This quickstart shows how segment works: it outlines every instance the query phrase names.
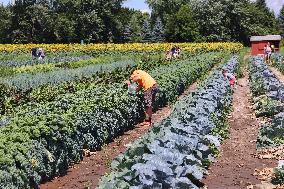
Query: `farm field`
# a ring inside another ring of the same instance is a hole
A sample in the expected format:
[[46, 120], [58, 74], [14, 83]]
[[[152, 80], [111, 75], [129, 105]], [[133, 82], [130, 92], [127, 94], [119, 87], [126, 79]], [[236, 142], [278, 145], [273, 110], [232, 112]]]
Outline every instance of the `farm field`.
[[0, 189], [284, 189], [284, 4], [284, 0], [102, 0], [0, 0]]
[[[115, 188], [254, 188], [268, 186], [280, 189], [284, 179], [283, 174], [284, 168], [276, 164], [283, 159], [284, 131], [282, 127], [283, 122], [284, 58], [281, 54], [272, 55], [272, 65], [265, 64], [261, 57], [248, 56], [248, 48], [244, 48], [240, 43], [182, 43], [140, 44], [115, 44], [77, 45], [43, 45], [46, 49], [46, 58], [42, 60], [32, 60], [29, 53], [30, 45], [8, 45], [6, 49], [0, 45], [1, 74], [0, 81], [1, 92], [0, 107], [0, 188], [69, 188]], [[157, 96], [154, 105], [153, 126], [143, 126], [144, 112], [143, 93], [129, 94], [124, 82], [136, 68], [147, 71], [158, 83]], [[181, 56], [170, 61], [164, 59], [164, 51], [174, 45], [181, 46], [183, 50]], [[238, 85], [233, 90], [222, 74], [224, 68], [238, 77]]]
[[[144, 118], [142, 94], [135, 96], [127, 94], [127, 90], [123, 83], [135, 69], [142, 69], [147, 71], [156, 79], [159, 84], [157, 99], [154, 105], [155, 110], [176, 102], [178, 96], [197, 80], [204, 80], [208, 72], [212, 69], [228, 60], [235, 53], [243, 46], [237, 43], [215, 43], [187, 44], [179, 44], [184, 49], [181, 58], [170, 61], [165, 61], [162, 52], [174, 44], [146, 45], [139, 44], [113, 45], [110, 51], [105, 52], [105, 45], [83, 46], [66, 46], [55, 45], [45, 46], [47, 57], [44, 61], [35, 61], [29, 60], [28, 50], [31, 46], [18, 46], [18, 53], [13, 49], [14, 45], [1, 51], [1, 58], [2, 76], [0, 80], [1, 84], [0, 148], [1, 188], [23, 188], [34, 187], [57, 176], [65, 173], [72, 164], [82, 161], [84, 149], [94, 151], [99, 150], [105, 145], [126, 131], [131, 129]], [[54, 53], [54, 49], [58, 49], [59, 53]]]

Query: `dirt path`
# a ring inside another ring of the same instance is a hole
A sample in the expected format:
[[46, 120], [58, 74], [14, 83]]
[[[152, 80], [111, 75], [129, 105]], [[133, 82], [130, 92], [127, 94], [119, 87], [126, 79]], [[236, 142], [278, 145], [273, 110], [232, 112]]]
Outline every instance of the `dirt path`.
[[247, 189], [248, 185], [261, 183], [255, 176], [253, 176], [255, 169], [262, 169], [266, 167], [272, 167], [276, 166], [276, 162], [272, 160], [259, 159], [255, 157], [256, 149], [256, 142], [259, 126], [259, 124], [254, 114], [249, 98], [250, 95], [248, 83], [248, 75], [246, 74], [245, 78], [240, 79], [239, 82], [242, 86], [239, 85], [233, 96], [233, 111], [229, 120], [230, 126], [230, 138], [225, 141], [221, 148], [220, 155], [216, 162], [211, 165], [207, 178], [203, 180], [209, 189]]
[[[102, 176], [109, 171], [109, 166], [113, 159], [117, 156], [125, 151], [129, 145], [143, 135], [151, 128], [142, 124], [138, 124], [133, 130], [130, 130], [123, 135], [118, 138], [113, 142], [105, 146], [101, 151], [97, 151], [93, 153], [88, 157], [84, 157], [83, 161], [71, 167], [63, 177], [58, 177], [51, 181], [40, 185], [40, 189], [79, 189], [92, 188], [92, 189], [96, 187], [101, 177]], [[169, 106], [161, 109], [154, 114], [153, 113], [152, 121], [157, 124], [170, 115], [172, 110]], [[196, 90], [197, 86], [197, 81], [188, 87], [188, 89], [178, 98], [181, 98], [185, 95]]]

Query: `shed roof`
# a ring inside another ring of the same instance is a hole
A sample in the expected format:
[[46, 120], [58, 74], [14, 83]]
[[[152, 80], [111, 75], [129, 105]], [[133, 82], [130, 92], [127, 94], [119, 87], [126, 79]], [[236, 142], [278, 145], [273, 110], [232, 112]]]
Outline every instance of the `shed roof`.
[[281, 36], [279, 35], [267, 35], [265, 36], [251, 36], [250, 41], [279, 41], [281, 40]]

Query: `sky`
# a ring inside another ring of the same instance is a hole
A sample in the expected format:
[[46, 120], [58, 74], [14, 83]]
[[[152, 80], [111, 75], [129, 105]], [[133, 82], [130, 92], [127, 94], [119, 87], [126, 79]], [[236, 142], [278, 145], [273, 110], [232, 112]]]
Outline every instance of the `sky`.
[[150, 10], [148, 6], [145, 2], [144, 0], [126, 0], [123, 5], [123, 6], [136, 9], [137, 10], [141, 10], [143, 12], [150, 12]]
[[[127, 0], [124, 4], [124, 6], [136, 9], [138, 9], [140, 10], [149, 12], [150, 11], [147, 5], [144, 0]], [[284, 0], [266, 0], [267, 6], [271, 9], [273, 9], [276, 15], [278, 15], [281, 8], [284, 4]]]
[[[147, 5], [144, 0], [127, 0], [124, 2], [124, 6], [140, 10], [145, 12], [149, 12], [150, 11]], [[284, 4], [284, 0], [266, 0], [267, 4], [268, 7], [274, 10], [275, 14], [278, 15], [281, 8]], [[0, 0], [0, 4], [1, 3], [7, 4], [7, 3], [12, 0]]]

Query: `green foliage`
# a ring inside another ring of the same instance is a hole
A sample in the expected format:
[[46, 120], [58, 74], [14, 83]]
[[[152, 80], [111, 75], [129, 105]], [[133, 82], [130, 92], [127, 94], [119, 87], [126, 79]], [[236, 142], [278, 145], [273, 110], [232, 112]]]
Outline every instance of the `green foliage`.
[[[102, 42], [119, 41], [121, 37], [121, 23], [118, 19], [117, 14], [121, 8], [122, 0], [106, 1], [103, 3], [93, 0], [89, 1], [82, 0], [68, 0], [60, 1], [62, 0], [48, 1], [24, 1], [16, 0], [14, 5], [3, 8], [7, 10], [1, 11], [0, 9], [0, 14], [3, 13], [5, 21], [8, 25], [5, 29], [1, 27], [1, 19], [0, 22], [0, 34], [4, 31], [4, 42], [21, 43], [35, 42], [39, 43], [62, 42], [78, 42], [82, 39], [88, 42]], [[11, 11], [11, 17], [7, 12]]]
[[176, 14], [172, 15], [168, 15], [167, 19], [168, 19], [166, 26], [166, 35], [168, 40], [173, 41], [186, 41], [190, 42], [195, 41], [199, 41], [201, 38], [199, 31], [199, 25], [196, 19], [195, 18], [194, 12], [190, 6], [186, 5], [182, 5], [182, 6]]
[[148, 43], [152, 41], [152, 32], [149, 20], [147, 19], [145, 19], [143, 24], [142, 31], [143, 38], [142, 42], [144, 42]]
[[265, 116], [266, 117], [270, 117], [279, 113], [284, 110], [283, 107], [283, 103], [281, 103], [281, 101], [273, 99], [269, 97], [265, 96], [260, 96], [255, 104], [255, 110], [256, 117], [261, 117]]
[[9, 29], [11, 26], [11, 18], [12, 14], [10, 9], [6, 7], [5, 7], [2, 5], [0, 5], [0, 43], [5, 43], [9, 42], [8, 39], [7, 35], [9, 31]]
[[279, 184], [284, 184], [284, 166], [283, 166], [279, 168], [275, 168], [273, 174], [272, 180], [271, 182], [276, 185]]
[[[221, 141], [222, 141], [229, 138], [229, 129], [228, 116], [231, 111], [230, 104], [223, 104], [219, 111], [215, 112], [211, 115], [211, 118], [216, 126], [214, 127], [216, 128], [212, 129], [212, 135], [217, 136], [219, 137]], [[228, 102], [230, 101], [225, 101]]]
[[143, 37], [142, 36], [142, 30], [140, 24], [139, 24], [137, 16], [134, 13], [131, 18], [129, 23], [130, 29], [130, 38], [131, 42], [138, 42], [142, 41]]
[[263, 125], [262, 126], [259, 132], [259, 135], [257, 139], [257, 147], [260, 148], [264, 148], [276, 146], [284, 144], [284, 140], [283, 136], [284, 132], [283, 124], [284, 124], [283, 116], [283, 112], [278, 114], [273, 117], [272, 121], [269, 122]]
[[247, 67], [248, 63], [249, 56], [248, 55], [250, 52], [250, 48], [248, 47], [244, 47], [246, 48], [241, 49], [239, 53], [239, 66], [238, 66], [236, 71], [237, 75], [237, 78], [241, 78], [244, 77], [245, 71]]
[[100, 18], [99, 17], [96, 11], [95, 10], [88, 13], [84, 13], [77, 18], [78, 20], [77, 30], [80, 38], [85, 40], [88, 43], [93, 42], [91, 43], [102, 41], [103, 39], [101, 33], [102, 35], [103, 29], [103, 20]]
[[[142, 32], [141, 29], [145, 20], [150, 18], [149, 14], [131, 9], [121, 7], [123, 0], [108, 0], [103, 3], [95, 0], [87, 1], [83, 0], [26, 1], [16, 0], [14, 5], [0, 7], [0, 42], [5, 43], [27, 43], [31, 42], [42, 43], [62, 42], [60, 43], [80, 42], [81, 39], [87, 42], [135, 42], [143, 40], [143, 34], [147, 31]], [[279, 34], [279, 26], [273, 13], [266, 5], [264, 0], [255, 2], [244, 0], [239, 1], [209, 0], [146, 0], [152, 11], [150, 24], [153, 31], [152, 42], [167, 41], [240, 41], [248, 44], [251, 35]], [[131, 33], [129, 38], [125, 35], [128, 29]], [[282, 22], [280, 13], [279, 19], [280, 27]], [[161, 26], [165, 26], [164, 32]], [[157, 22], [158, 18], [162, 22]]]
[[278, 18], [279, 25], [282, 37], [284, 36], [284, 5], [283, 5], [280, 11]]
[[164, 32], [164, 28], [160, 18], [158, 17], [153, 28], [152, 35], [152, 42], [163, 42], [165, 41]]
[[171, 15], [175, 14], [179, 10], [181, 6], [190, 2], [192, 0], [167, 0], [166, 2], [163, 0], [146, 0], [146, 1], [151, 9], [152, 9], [152, 14], [154, 19], [158, 18], [159, 16], [164, 24], [167, 16], [167, 15]]
[[[149, 5], [152, 9], [153, 16], [153, 20], [158, 17], [161, 17], [163, 23], [166, 27], [166, 40], [177, 41], [180, 39], [180, 34], [186, 35], [190, 35], [190, 36], [183, 37], [183, 41], [187, 37], [189, 41], [198, 41], [202, 40], [211, 41], [227, 41], [231, 40], [240, 41], [249, 45], [249, 37], [255, 35], [278, 34], [279, 32], [277, 21], [272, 11], [267, 8], [266, 4], [262, 4], [262, 6], [256, 6], [256, 3], [248, 0], [235, 1], [229, 0], [230, 1], [218, 0], [184, 0], [172, 1], [172, 0], [165, 2], [161, 0], [148, 0]], [[188, 12], [186, 11], [185, 7], [190, 7]], [[179, 18], [177, 18], [177, 13], [180, 11]], [[181, 24], [174, 22], [182, 21]], [[178, 29], [174, 27], [178, 25]], [[181, 30], [177, 32], [176, 30]]]

